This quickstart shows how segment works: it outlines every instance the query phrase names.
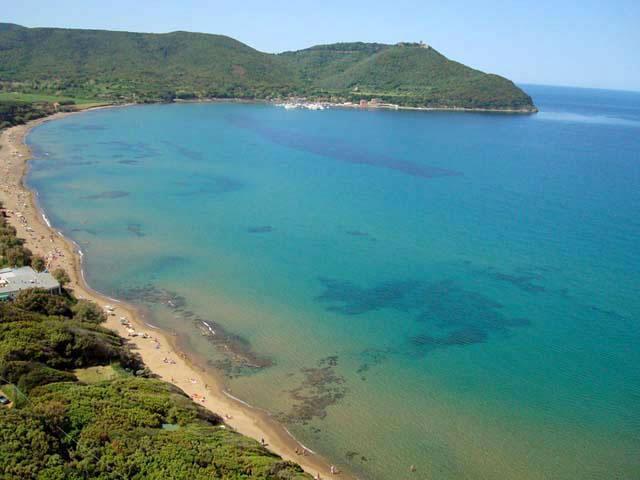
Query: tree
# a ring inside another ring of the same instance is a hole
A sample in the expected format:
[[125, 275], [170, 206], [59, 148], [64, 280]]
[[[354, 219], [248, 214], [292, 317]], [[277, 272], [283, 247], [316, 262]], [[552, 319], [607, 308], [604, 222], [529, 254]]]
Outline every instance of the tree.
[[70, 278], [64, 269], [60, 268], [56, 268], [52, 273], [52, 275], [60, 284], [63, 288], [66, 284], [70, 283], [71, 279]]
[[22, 267], [27, 265], [30, 263], [32, 255], [31, 251], [21, 246], [14, 246], [6, 249], [4, 253], [4, 256], [9, 266], [16, 267]]
[[96, 304], [87, 300], [79, 300], [76, 305], [73, 306], [72, 310], [74, 315], [73, 317], [75, 320], [92, 323], [99, 324], [106, 321], [107, 317], [103, 310]]
[[14, 304], [17, 308], [28, 311], [42, 314], [68, 317], [72, 317], [71, 302], [67, 297], [59, 295], [53, 295], [46, 291], [41, 289], [27, 289], [19, 292], [15, 297]]
[[34, 270], [38, 272], [42, 272], [44, 271], [46, 267], [45, 260], [40, 256], [34, 256], [31, 260], [31, 265]]

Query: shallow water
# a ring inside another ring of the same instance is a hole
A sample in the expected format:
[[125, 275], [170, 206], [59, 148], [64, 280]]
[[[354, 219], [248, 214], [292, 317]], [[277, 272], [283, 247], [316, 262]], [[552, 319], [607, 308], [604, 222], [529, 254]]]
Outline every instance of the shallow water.
[[85, 253], [86, 278], [94, 288], [150, 308], [156, 324], [185, 336], [190, 348], [226, 373], [231, 393], [277, 415], [302, 442], [366, 479], [428, 478], [449, 479], [640, 478], [640, 296], [640, 94], [527, 86], [541, 112], [532, 116], [427, 112], [331, 110], [326, 111], [286, 110], [266, 105], [209, 104], [155, 105], [90, 112], [39, 126], [28, 137], [36, 155], [28, 178], [54, 226], [79, 243]]

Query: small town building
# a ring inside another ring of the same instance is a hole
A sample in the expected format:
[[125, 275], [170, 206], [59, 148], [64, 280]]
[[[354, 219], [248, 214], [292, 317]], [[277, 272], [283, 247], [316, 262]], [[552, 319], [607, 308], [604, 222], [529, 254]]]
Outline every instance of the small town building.
[[19, 291], [28, 289], [39, 288], [54, 293], [61, 293], [61, 285], [49, 272], [37, 272], [30, 267], [21, 267], [19, 268], [8, 268], [0, 269], [0, 300], [7, 300], [13, 298]]

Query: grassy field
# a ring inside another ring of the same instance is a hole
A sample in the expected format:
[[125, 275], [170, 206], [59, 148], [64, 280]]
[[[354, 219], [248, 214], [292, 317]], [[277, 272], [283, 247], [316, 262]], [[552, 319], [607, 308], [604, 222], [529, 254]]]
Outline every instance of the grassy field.
[[98, 366], [78, 369], [73, 372], [79, 381], [88, 384], [92, 384], [102, 382], [102, 381], [113, 380], [121, 376], [124, 376], [124, 372], [118, 370], [112, 365], [108, 365], [106, 366]]
[[71, 101], [72, 102], [79, 106], [85, 107], [89, 105], [103, 105], [107, 102], [99, 102], [94, 99], [78, 98], [39, 94], [34, 94], [14, 92], [0, 92], [0, 101], [7, 101], [5, 100], [28, 102], [46, 102], [51, 103], [58, 102], [58, 103]]

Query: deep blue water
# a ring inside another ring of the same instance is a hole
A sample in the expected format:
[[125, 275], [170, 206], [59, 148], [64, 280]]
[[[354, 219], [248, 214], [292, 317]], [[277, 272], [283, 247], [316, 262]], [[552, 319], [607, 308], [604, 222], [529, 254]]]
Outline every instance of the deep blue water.
[[93, 287], [149, 308], [155, 323], [180, 334], [187, 345], [225, 375], [232, 393], [274, 413], [306, 444], [366, 479], [422, 478], [455, 479], [640, 478], [640, 94], [525, 85], [541, 112], [536, 115], [344, 110], [290, 111], [267, 105], [210, 104], [154, 105], [91, 112], [38, 126], [28, 138], [36, 154], [29, 178], [53, 224], [80, 244], [85, 254], [87, 279]]

